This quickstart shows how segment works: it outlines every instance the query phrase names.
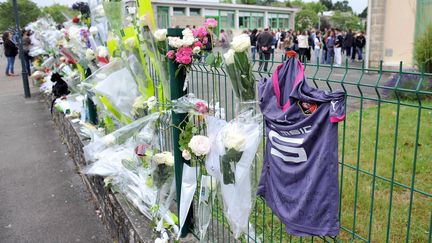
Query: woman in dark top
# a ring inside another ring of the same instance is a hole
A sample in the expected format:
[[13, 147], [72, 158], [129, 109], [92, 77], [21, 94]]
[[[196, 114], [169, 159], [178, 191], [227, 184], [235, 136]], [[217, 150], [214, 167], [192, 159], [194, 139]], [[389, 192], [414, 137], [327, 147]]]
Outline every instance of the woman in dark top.
[[7, 56], [6, 76], [16, 76], [14, 73], [14, 66], [15, 58], [18, 53], [18, 49], [14, 42], [12, 40], [12, 34], [9, 32], [5, 32], [3, 35], [4, 51], [6, 58]]
[[256, 57], [257, 47], [256, 49], [257, 41], [257, 34], [258, 30], [257, 29], [253, 29], [255, 30], [252, 30], [252, 32], [250, 36], [251, 46], [252, 58], [254, 61]]

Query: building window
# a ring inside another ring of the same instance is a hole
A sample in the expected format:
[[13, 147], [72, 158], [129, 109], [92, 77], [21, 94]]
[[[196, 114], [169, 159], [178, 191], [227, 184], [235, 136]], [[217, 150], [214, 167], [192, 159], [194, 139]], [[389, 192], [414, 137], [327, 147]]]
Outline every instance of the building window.
[[157, 7], [157, 27], [162, 29], [167, 28], [170, 26], [169, 21], [169, 8], [167, 7]]
[[269, 18], [268, 20], [269, 26], [270, 28], [275, 29], [281, 28], [282, 29], [288, 29], [290, 28], [289, 23], [289, 19], [290, 15], [289, 14], [275, 13], [270, 13], [268, 14]]
[[185, 8], [178, 7], [174, 7], [173, 10], [173, 15], [176, 16], [184, 16], [185, 14]]
[[220, 16], [220, 24], [221, 28], [227, 29], [231, 29], [235, 28], [235, 12], [233, 11], [224, 11], [222, 10], [219, 12]]
[[200, 16], [201, 14], [201, 9], [197, 8], [190, 8], [190, 16]]
[[239, 27], [242, 29], [248, 29], [263, 28], [264, 26], [264, 13], [252, 12], [241, 11], [239, 14]]
[[213, 17], [213, 18], [218, 16], [219, 12], [218, 10], [214, 9], [205, 9], [205, 16], [208, 17]]

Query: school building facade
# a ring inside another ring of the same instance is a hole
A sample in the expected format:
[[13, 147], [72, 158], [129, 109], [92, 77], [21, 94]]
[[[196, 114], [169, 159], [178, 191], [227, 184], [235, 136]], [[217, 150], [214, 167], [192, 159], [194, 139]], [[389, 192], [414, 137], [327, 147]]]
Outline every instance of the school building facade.
[[286, 8], [266, 6], [256, 5], [232, 4], [219, 3], [218, 1], [185, 1], [163, 0], [152, 0], [153, 12], [154, 13], [158, 28], [166, 28], [178, 26], [183, 28], [186, 24], [191, 26], [198, 22], [202, 22], [204, 18], [215, 18], [219, 24], [218, 28], [226, 29], [230, 29], [236, 32], [240, 32], [246, 29], [262, 29], [269, 26], [273, 29], [281, 28], [288, 29], [294, 29], [295, 12], [299, 10], [295, 8]]

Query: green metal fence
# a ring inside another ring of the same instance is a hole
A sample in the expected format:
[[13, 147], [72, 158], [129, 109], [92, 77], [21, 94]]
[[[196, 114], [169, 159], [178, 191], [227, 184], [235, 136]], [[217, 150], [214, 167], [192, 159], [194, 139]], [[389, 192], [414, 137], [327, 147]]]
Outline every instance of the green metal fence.
[[[401, 62], [399, 70], [383, 70], [382, 63], [378, 69], [367, 69], [361, 63], [351, 67], [346, 61], [344, 68], [318, 64], [305, 64], [305, 71], [309, 84], [324, 90], [344, 90], [347, 97], [346, 101], [347, 116], [345, 121], [339, 124], [339, 155], [340, 207], [339, 214], [342, 232], [336, 237], [298, 237], [287, 235], [284, 226], [265, 204], [264, 200], [257, 197], [250, 218], [249, 233], [236, 241], [231, 234], [228, 223], [223, 213], [221, 200], [217, 191], [212, 213], [213, 217], [204, 242], [392, 242], [431, 242], [432, 220], [432, 149], [432, 74], [404, 70]], [[195, 61], [192, 66], [192, 70], [186, 77], [189, 92], [213, 105], [225, 110], [225, 120], [231, 120], [235, 115], [236, 103], [229, 78], [224, 68], [209, 67], [204, 61]], [[282, 58], [273, 56], [269, 63], [269, 73], [259, 69], [258, 61], [254, 61], [254, 74], [257, 79], [267, 76], [282, 62]], [[265, 145], [263, 140], [263, 147], [259, 151], [260, 158], [255, 161], [253, 180], [256, 186], [261, 172], [262, 160]], [[172, 149], [171, 134], [168, 130], [164, 135], [165, 149]], [[193, 215], [197, 215], [198, 194], [195, 195]], [[197, 230], [192, 223], [189, 231], [198, 238]], [[197, 170], [199, 180], [205, 169]], [[153, 78], [157, 79], [155, 72], [150, 67]]]

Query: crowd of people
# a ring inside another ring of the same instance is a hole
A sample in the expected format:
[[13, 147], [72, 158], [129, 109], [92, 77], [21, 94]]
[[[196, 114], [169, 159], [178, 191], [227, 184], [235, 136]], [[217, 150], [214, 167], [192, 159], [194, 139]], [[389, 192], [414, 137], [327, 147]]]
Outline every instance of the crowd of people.
[[336, 66], [341, 66], [342, 62], [342, 54], [353, 61], [363, 61], [363, 50], [366, 44], [366, 39], [362, 31], [355, 33], [351, 30], [344, 32], [339, 29], [326, 29], [322, 31], [312, 30], [299, 31], [278, 29], [275, 32], [266, 27], [263, 31], [255, 29], [244, 32], [249, 34], [252, 46], [251, 51], [252, 57], [254, 61], [258, 52], [261, 66], [263, 66], [263, 70], [267, 71], [268, 61], [276, 49], [280, 49], [286, 52], [293, 50], [297, 52], [299, 57], [302, 62], [319, 62], [323, 64], [330, 64], [332, 63]]

